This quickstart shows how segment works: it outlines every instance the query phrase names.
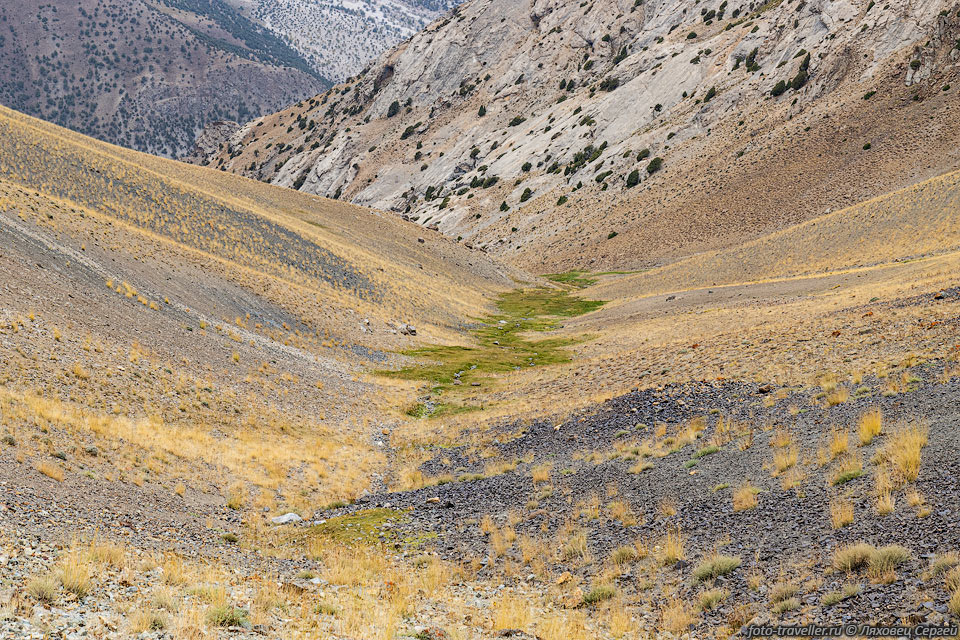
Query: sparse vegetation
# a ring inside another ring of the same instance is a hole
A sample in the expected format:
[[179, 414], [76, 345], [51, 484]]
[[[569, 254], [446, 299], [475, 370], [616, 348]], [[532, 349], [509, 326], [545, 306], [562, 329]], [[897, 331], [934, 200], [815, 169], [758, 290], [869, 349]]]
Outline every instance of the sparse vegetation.
[[713, 579], [730, 573], [741, 565], [740, 558], [732, 556], [720, 555], [714, 555], [705, 559], [694, 569], [693, 574], [694, 579], [699, 582]]
[[758, 502], [757, 497], [759, 490], [753, 486], [748, 480], [733, 491], [733, 511], [743, 511], [756, 507]]

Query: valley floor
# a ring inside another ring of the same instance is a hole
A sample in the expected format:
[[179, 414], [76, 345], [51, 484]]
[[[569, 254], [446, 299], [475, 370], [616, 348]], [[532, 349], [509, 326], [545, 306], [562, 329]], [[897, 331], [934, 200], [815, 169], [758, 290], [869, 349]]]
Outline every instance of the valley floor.
[[0, 109], [0, 166], [0, 559], [0, 638], [329, 638], [340, 640], [536, 638], [551, 640], [729, 637], [751, 622], [951, 623], [960, 620], [960, 533], [956, 526], [960, 381], [960, 231], [952, 204], [960, 192], [958, 175], [947, 175], [730, 249], [690, 257], [645, 272], [556, 274], [542, 278], [499, 264], [484, 253], [400, 219], [214, 172], [118, 150]]
[[[2, 549], [3, 634], [27, 638], [60, 631], [67, 637], [172, 637], [493, 638], [512, 628], [542, 638], [718, 637], [735, 634], [744, 624], [791, 623], [949, 624], [960, 612], [960, 534], [955, 522], [960, 364], [947, 335], [954, 333], [960, 289], [939, 287], [890, 300], [874, 300], [854, 314], [862, 319], [881, 318], [873, 331], [893, 337], [866, 367], [850, 353], [845, 372], [798, 361], [795, 368], [810, 372], [806, 382], [769, 383], [761, 356], [752, 360], [755, 375], [677, 380], [684, 370], [644, 371], [637, 388], [605, 401], [546, 411], [547, 407], [479, 423], [475, 413], [371, 425], [368, 445], [384, 463], [371, 466], [371, 492], [325, 506], [301, 502], [293, 524], [273, 524], [292, 504], [221, 493], [154, 463], [117, 473], [111, 450], [101, 451], [63, 407], [6, 391], [3, 402], [9, 432], [0, 451]], [[721, 295], [763, 301], [832, 289], [843, 277], [797, 283], [739, 285]], [[910, 329], [894, 332], [898, 315], [921, 313], [936, 320], [916, 324], [942, 352], [917, 355]], [[656, 306], [679, 305], [687, 312], [713, 293], [686, 291], [648, 299], [649, 315], [668, 314]], [[492, 397], [513, 392], [511, 380], [529, 385], [528, 372], [480, 374]], [[472, 387], [447, 386], [440, 398], [483, 394]], [[763, 343], [772, 353], [795, 341], [795, 334]], [[575, 372], [586, 365], [577, 359], [554, 367]], [[28, 407], [45, 420], [22, 421]], [[582, 319], [560, 318], [562, 324], [576, 326]], [[596, 349], [595, 341], [568, 349]]]

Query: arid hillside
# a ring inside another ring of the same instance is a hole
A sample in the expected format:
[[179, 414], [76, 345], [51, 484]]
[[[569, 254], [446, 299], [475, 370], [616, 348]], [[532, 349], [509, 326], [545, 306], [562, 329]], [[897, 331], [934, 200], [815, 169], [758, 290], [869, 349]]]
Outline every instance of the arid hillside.
[[[955, 525], [958, 465], [960, 271], [959, 172], [946, 173], [804, 220], [765, 234], [738, 227], [699, 253], [674, 259], [664, 242], [655, 268], [611, 271], [592, 266], [535, 277], [488, 252], [395, 215], [115, 147], [3, 108], [0, 112], [0, 578], [0, 637], [174, 638], [178, 640], [288, 638], [628, 640], [738, 637], [744, 625], [854, 622], [860, 624], [946, 624], [960, 620], [960, 535]], [[691, 252], [709, 227], [693, 218], [676, 232], [677, 253]], [[935, 104], [952, 113], [940, 93], [910, 104], [936, 129]], [[741, 185], [723, 197], [749, 203], [756, 195]], [[849, 104], [877, 110], [879, 94]], [[669, 175], [667, 163], [635, 189]], [[757, 164], [758, 179], [776, 166]]]
[[221, 0], [86, 0], [48, 3], [37, 0], [25, 0], [0, 6], [0, 104], [112, 143], [156, 154], [177, 157], [189, 152], [198, 133], [214, 121], [245, 121], [330, 87], [328, 82], [295, 50], [265, 27], [242, 16]]
[[[513, 286], [512, 273], [482, 254], [400, 220], [342, 204], [105, 145], [5, 109], [0, 114], [0, 194], [4, 284], [2, 290], [3, 391], [7, 402], [38, 402], [87, 420], [109, 421], [111, 437], [149, 425], [146, 447], [168, 430], [183, 429], [205, 443], [210, 438], [201, 424], [216, 425], [220, 441], [174, 454], [186, 459], [239, 454], [233, 473], [251, 474], [281, 492], [289, 479], [285, 466], [259, 468], [241, 441], [247, 437], [266, 438], [272, 424], [289, 455], [327, 455], [341, 439], [367, 451], [369, 421], [389, 415], [376, 409], [391, 405], [390, 389], [361, 381], [364, 371], [389, 366], [413, 334], [440, 342], [453, 340], [464, 318], [484, 312], [493, 293]], [[347, 497], [352, 483], [335, 475], [329, 481], [309, 483], [309, 495]], [[366, 487], [361, 469], [330, 461]], [[319, 450], [298, 452], [296, 442], [322, 443]], [[314, 472], [326, 477], [325, 463], [309, 457]], [[114, 460], [113, 464], [130, 475], [144, 472]], [[135, 446], [121, 450], [131, 460], [141, 455]], [[163, 446], [187, 446], [175, 437]]]
[[204, 163], [269, 182], [395, 212], [538, 272], [645, 268], [676, 257], [740, 242], [956, 168], [956, 45], [960, 29], [956, 8], [945, 2], [732, 2], [712, 3], [596, 1], [584, 5], [554, 1], [473, 0], [382, 57], [366, 72], [326, 93], [244, 125]]

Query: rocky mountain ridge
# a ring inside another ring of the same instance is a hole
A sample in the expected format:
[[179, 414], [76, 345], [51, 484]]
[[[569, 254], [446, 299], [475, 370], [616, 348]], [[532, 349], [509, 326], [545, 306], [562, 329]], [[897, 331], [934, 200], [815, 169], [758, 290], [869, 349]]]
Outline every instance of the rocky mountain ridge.
[[182, 156], [207, 124], [220, 120], [245, 121], [331, 86], [297, 52], [270, 31], [236, 12], [221, 0], [84, 0], [72, 3], [50, 3], [30, 0], [0, 5], [0, 51], [5, 63], [0, 70], [0, 103], [10, 107], [109, 142], [160, 155]]
[[617, 268], [649, 266], [666, 255], [688, 254], [775, 229], [956, 167], [953, 130], [944, 119], [952, 107], [950, 80], [957, 70], [958, 9], [947, 2], [772, 1], [764, 3], [599, 0], [579, 5], [550, 0], [516, 3], [501, 0], [472, 0], [380, 58], [367, 72], [317, 97], [244, 125], [204, 163], [276, 184], [400, 213], [419, 223], [490, 249], [524, 266], [558, 269], [587, 264]]

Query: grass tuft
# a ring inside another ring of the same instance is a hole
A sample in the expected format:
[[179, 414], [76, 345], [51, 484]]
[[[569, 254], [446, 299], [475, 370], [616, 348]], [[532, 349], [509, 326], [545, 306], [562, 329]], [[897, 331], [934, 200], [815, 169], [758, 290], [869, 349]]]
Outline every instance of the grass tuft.
[[689, 629], [697, 620], [696, 614], [692, 608], [677, 598], [673, 598], [661, 611], [661, 626], [663, 630], [678, 636]]
[[64, 472], [62, 468], [56, 464], [44, 461], [42, 461], [36, 464], [36, 470], [42, 474], [59, 482], [64, 480]]
[[733, 491], [733, 508], [734, 512], [747, 510], [756, 507], [758, 502], [756, 497], [760, 490], [752, 486], [748, 479], [744, 484]]
[[639, 555], [637, 549], [633, 546], [621, 546], [613, 550], [610, 560], [619, 566], [632, 563], [638, 559]]
[[81, 555], [78, 551], [70, 551], [62, 561], [59, 575], [61, 584], [65, 590], [75, 595], [79, 598], [83, 598], [90, 593], [92, 585], [88, 563]]
[[707, 558], [700, 563], [693, 571], [693, 577], [697, 582], [701, 582], [713, 579], [730, 573], [740, 566], [741, 562], [739, 557], [718, 554]]
[[699, 597], [699, 603], [701, 611], [709, 611], [713, 609], [728, 596], [728, 592], [724, 589], [718, 588], [714, 588], [702, 592]]
[[611, 585], [598, 585], [591, 589], [583, 598], [583, 604], [588, 606], [612, 599], [617, 593], [616, 588]]
[[217, 604], [209, 608], [206, 615], [207, 621], [211, 626], [220, 627], [235, 627], [244, 626], [248, 621], [248, 615], [246, 611], [228, 604]]
[[27, 585], [27, 593], [38, 601], [45, 603], [50, 603], [54, 601], [56, 597], [58, 589], [58, 583], [49, 577], [38, 577], [29, 581]]
[[889, 545], [876, 549], [871, 555], [868, 562], [868, 567], [870, 575], [874, 577], [881, 576], [889, 572], [893, 571], [910, 558], [910, 551], [904, 547], [899, 545]]
[[846, 546], [839, 549], [835, 552], [833, 565], [837, 570], [847, 572], [855, 571], [863, 567], [867, 566], [875, 549], [871, 544], [861, 542]]
[[882, 428], [882, 412], [878, 409], [873, 409], [861, 415], [858, 426], [858, 434], [860, 445], [863, 446], [870, 444], [876, 436], [880, 435]]
[[860, 586], [857, 584], [846, 584], [841, 590], [829, 592], [823, 596], [822, 605], [827, 607], [832, 606], [857, 595], [860, 591]]

